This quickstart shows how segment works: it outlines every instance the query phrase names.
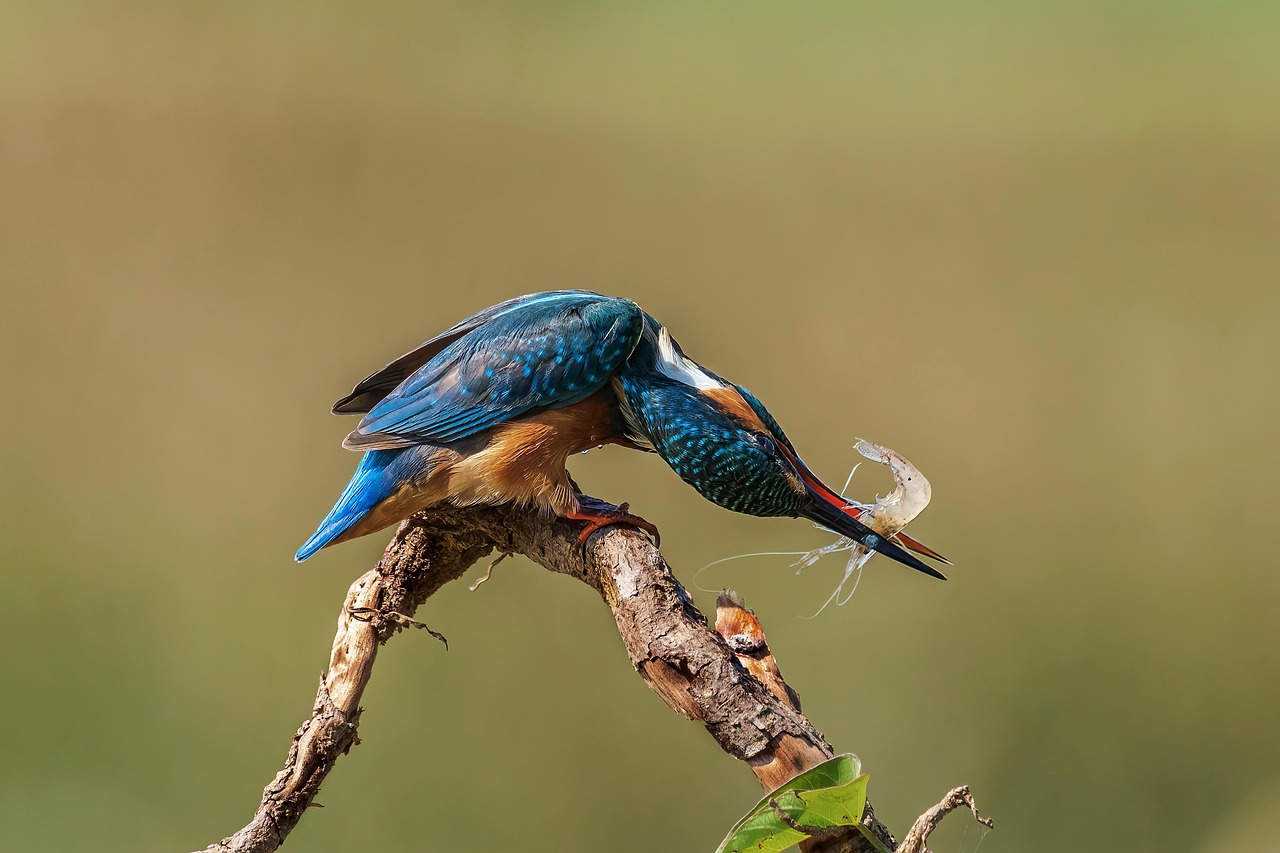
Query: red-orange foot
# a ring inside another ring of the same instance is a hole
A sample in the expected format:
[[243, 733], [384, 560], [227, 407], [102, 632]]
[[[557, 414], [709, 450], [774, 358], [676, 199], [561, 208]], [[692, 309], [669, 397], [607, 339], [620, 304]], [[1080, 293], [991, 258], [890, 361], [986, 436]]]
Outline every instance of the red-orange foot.
[[586, 525], [579, 535], [578, 539], [584, 554], [589, 537], [600, 529], [616, 524], [624, 524], [633, 526], [650, 534], [654, 541], [655, 546], [660, 544], [660, 535], [656, 526], [644, 519], [629, 513], [629, 505], [625, 503], [615, 508], [605, 509], [589, 509], [585, 506], [574, 512], [568, 513], [563, 517], [573, 520], [587, 521]]

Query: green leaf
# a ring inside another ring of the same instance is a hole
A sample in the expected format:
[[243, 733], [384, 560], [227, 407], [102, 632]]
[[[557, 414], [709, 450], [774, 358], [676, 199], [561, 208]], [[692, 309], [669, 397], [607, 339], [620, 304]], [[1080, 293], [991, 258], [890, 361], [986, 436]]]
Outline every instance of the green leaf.
[[831, 759], [797, 776], [766, 796], [734, 826], [715, 853], [779, 853], [808, 837], [787, 825], [769, 803], [773, 800], [779, 809], [798, 824], [823, 828], [858, 824], [865, 806], [868, 775], [861, 773], [860, 761], [853, 754], [844, 754]]

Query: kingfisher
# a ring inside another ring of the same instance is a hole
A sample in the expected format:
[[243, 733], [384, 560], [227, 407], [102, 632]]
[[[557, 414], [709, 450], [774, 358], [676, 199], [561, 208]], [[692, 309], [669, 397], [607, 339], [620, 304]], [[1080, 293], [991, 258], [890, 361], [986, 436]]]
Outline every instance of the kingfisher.
[[342, 446], [363, 453], [356, 471], [331, 511], [294, 557], [300, 563], [324, 547], [376, 532], [429, 507], [515, 504], [584, 523], [580, 543], [602, 527], [622, 522], [658, 536], [657, 527], [623, 507], [607, 509], [585, 505], [565, 466], [568, 456], [610, 443], [655, 453], [705, 498], [725, 508], [750, 515], [803, 517], [917, 570], [944, 580], [944, 575], [908, 552], [947, 562], [942, 556], [903, 534], [880, 536], [860, 521], [862, 509], [822, 483], [807, 467], [772, 415], [748, 389], [724, 379], [688, 358], [666, 328], [632, 301], [582, 290], [564, 290], [533, 294], [506, 301], [471, 316], [365, 378], [333, 406], [333, 413], [364, 415]]

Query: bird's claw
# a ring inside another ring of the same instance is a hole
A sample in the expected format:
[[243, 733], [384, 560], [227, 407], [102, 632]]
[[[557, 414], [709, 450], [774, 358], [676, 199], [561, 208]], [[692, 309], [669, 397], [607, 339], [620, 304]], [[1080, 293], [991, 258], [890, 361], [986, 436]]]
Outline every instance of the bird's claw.
[[586, 559], [586, 549], [589, 538], [599, 530], [617, 524], [623, 524], [635, 527], [649, 534], [653, 540], [655, 547], [660, 546], [660, 534], [656, 526], [645, 519], [630, 513], [628, 504], [624, 503], [615, 509], [593, 512], [581, 510], [565, 517], [588, 522], [578, 536], [581, 558]]

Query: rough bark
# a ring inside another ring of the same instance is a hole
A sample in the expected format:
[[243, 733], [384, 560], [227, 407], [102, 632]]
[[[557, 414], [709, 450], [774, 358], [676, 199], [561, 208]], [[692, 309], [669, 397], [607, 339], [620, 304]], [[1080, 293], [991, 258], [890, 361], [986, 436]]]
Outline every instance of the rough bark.
[[[378, 564], [352, 584], [341, 611], [329, 666], [321, 681], [311, 715], [296, 732], [283, 768], [266, 788], [254, 819], [238, 832], [207, 848], [205, 853], [268, 853], [279, 847], [310, 804], [337, 758], [357, 743], [361, 695], [371, 675], [378, 648], [402, 628], [425, 627], [411, 618], [428, 597], [491, 551], [523, 554], [546, 569], [575, 577], [597, 590], [612, 611], [631, 663], [649, 686], [675, 711], [702, 723], [725, 752], [746, 763], [768, 791], [836, 754], [799, 709], [798, 696], [755, 678], [728, 643], [710, 628], [649, 537], [631, 528], [615, 525], [592, 536], [584, 549], [577, 540], [578, 525], [502, 506], [460, 510], [435, 510], [404, 521]], [[844, 835], [807, 841], [806, 851], [871, 851], [873, 846], [851, 828]], [[892, 849], [892, 836], [876, 821], [869, 803], [863, 822]]]

